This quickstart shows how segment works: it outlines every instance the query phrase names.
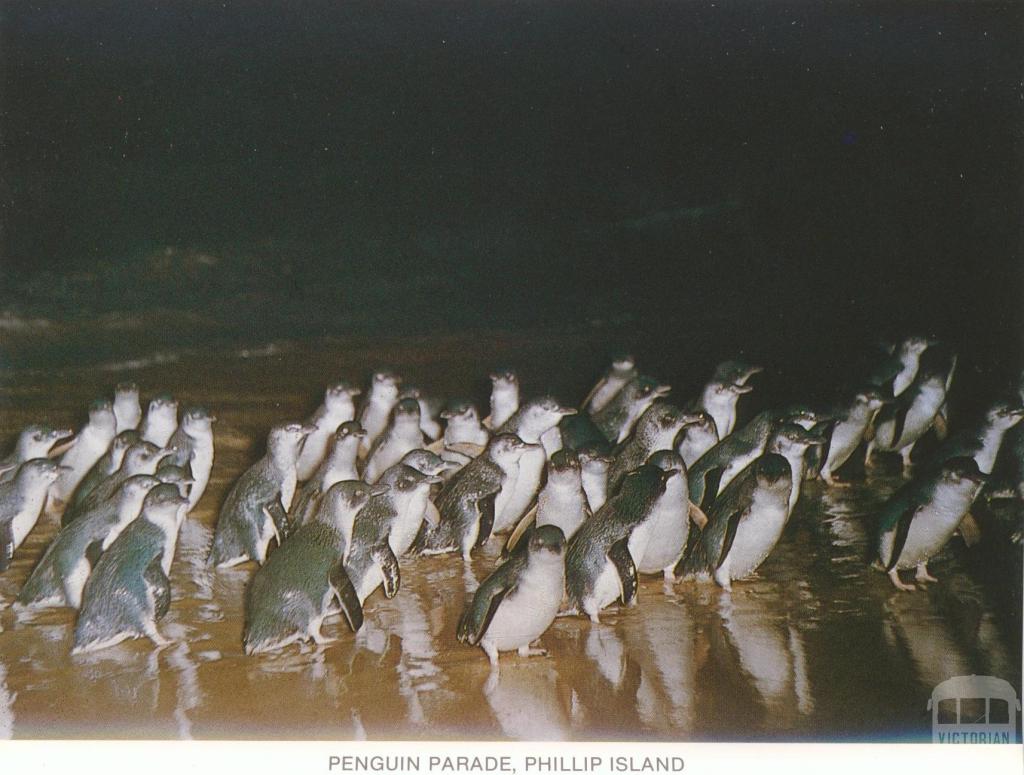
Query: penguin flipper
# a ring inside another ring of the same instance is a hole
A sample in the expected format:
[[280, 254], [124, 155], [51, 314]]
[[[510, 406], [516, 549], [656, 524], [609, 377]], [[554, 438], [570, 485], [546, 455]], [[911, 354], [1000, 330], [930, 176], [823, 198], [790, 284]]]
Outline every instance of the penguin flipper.
[[171, 601], [171, 594], [170, 581], [163, 570], [162, 563], [163, 553], [161, 552], [151, 561], [144, 572], [143, 576], [147, 589], [152, 596], [154, 603], [154, 620], [159, 621], [168, 613]]
[[0, 524], [0, 572], [6, 571], [12, 561], [14, 549], [13, 525], [12, 521], [5, 521]]
[[481, 583], [459, 620], [456, 634], [459, 641], [472, 646], [478, 645], [488, 628], [503, 599], [515, 589], [518, 576], [527, 561], [525, 555], [517, 554], [500, 566]]
[[388, 543], [386, 542], [374, 549], [371, 556], [378, 565], [383, 575], [383, 587], [386, 599], [392, 599], [400, 589], [400, 573], [398, 561]]
[[741, 511], [735, 511], [727, 517], [726, 530], [722, 547], [718, 558], [715, 564], [715, 570], [719, 569], [726, 559], [731, 549], [737, 533], [740, 521], [745, 512]]
[[721, 466], [716, 466], [706, 471], [704, 479], [704, 491], [699, 505], [703, 511], [707, 512], [710, 508], [718, 494], [722, 477], [725, 469]]
[[896, 525], [892, 551], [890, 558], [886, 565], [885, 570], [888, 573], [894, 569], [903, 550], [908, 536], [913, 519], [919, 509], [917, 505], [911, 505], [903, 511], [898, 520]]
[[505, 554], [509, 554], [516, 549], [520, 543], [522, 538], [528, 534], [537, 517], [538, 506], [534, 505], [524, 516], [509, 537], [506, 543], [504, 550]]
[[638, 579], [636, 567], [628, 548], [628, 538], [623, 538], [612, 545], [607, 556], [616, 568], [622, 584], [622, 603], [627, 606], [636, 595], [638, 587]]
[[493, 528], [495, 517], [495, 503], [498, 492], [496, 492], [481, 498], [477, 500], [477, 509], [479, 516], [479, 529], [474, 548], [478, 548], [484, 545], [490, 536]]
[[102, 540], [95, 540], [86, 547], [85, 556], [91, 568], [95, 568], [104, 549]]
[[287, 513], [280, 499], [280, 493], [276, 493], [275, 499], [263, 506], [263, 512], [273, 522], [281, 543], [288, 537], [291, 529]]
[[339, 560], [332, 568], [329, 575], [329, 580], [334, 596], [338, 600], [342, 614], [353, 633], [358, 630], [363, 624], [363, 611], [356, 591], [345, 569], [344, 562]]

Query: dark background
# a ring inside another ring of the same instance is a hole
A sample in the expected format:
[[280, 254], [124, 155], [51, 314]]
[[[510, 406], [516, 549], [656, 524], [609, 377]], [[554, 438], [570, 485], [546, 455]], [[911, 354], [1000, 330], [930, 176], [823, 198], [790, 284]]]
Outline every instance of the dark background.
[[604, 326], [618, 340], [632, 330], [697, 332], [732, 343], [771, 335], [792, 341], [869, 340], [915, 329], [1016, 358], [1021, 327], [1021, 6], [1013, 3], [615, 3], [9, 2], [2, 7], [2, 299], [7, 308], [53, 317], [162, 308], [190, 310], [279, 335], [498, 327]]

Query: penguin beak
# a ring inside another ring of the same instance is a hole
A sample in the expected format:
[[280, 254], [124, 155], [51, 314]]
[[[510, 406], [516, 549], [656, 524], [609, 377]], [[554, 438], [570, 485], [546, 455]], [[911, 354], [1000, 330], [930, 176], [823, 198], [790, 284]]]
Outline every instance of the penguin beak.
[[423, 481], [430, 485], [439, 484], [444, 481], [442, 477], [436, 475], [432, 475], [425, 478]]
[[754, 388], [750, 385], [744, 385], [734, 384], [730, 386], [731, 392], [740, 395], [752, 392]]
[[654, 388], [653, 393], [656, 398], [667, 396], [671, 391], [671, 386], [662, 384], [659, 384]]
[[211, 415], [207, 415], [207, 418], [210, 423], [216, 423], [218, 420], [217, 416]]
[[317, 430], [317, 426], [310, 424], [305, 424], [300, 427], [300, 431], [303, 436], [307, 436], [311, 434]]
[[701, 423], [703, 419], [703, 415], [700, 413], [690, 413], [684, 412], [681, 416], [682, 424], [681, 428], [685, 428], [691, 426], [696, 425]]
[[52, 446], [48, 453], [48, 457], [54, 458], [60, 456], [75, 445], [79, 437], [75, 436], [71, 436], [69, 437], [63, 437], [61, 441]]
[[560, 407], [557, 413], [563, 416], [570, 416], [575, 415], [579, 412], [576, 408], [568, 407]]
[[979, 470], [975, 471], [971, 471], [963, 477], [978, 484], [984, 484], [989, 478], [990, 476]]
[[369, 494], [371, 498], [387, 494], [391, 489], [389, 485], [383, 484], [377, 484], [370, 487]]

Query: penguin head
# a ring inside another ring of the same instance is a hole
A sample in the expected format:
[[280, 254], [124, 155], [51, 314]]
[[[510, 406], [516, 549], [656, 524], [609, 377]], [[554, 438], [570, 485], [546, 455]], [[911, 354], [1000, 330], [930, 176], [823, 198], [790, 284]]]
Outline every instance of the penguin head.
[[794, 404], [785, 408], [779, 415], [780, 420], [780, 424], [795, 424], [807, 429], [818, 423], [833, 419], [829, 416], [810, 407], [800, 404]]
[[130, 474], [143, 473], [152, 474], [161, 460], [174, 453], [174, 449], [164, 449], [145, 441], [140, 441], [129, 447], [125, 454], [122, 466], [123, 471]]
[[24, 490], [34, 490], [48, 487], [59, 478], [63, 470], [59, 463], [45, 458], [36, 458], [27, 461], [18, 468], [15, 478], [18, 487]]
[[575, 450], [564, 448], [555, 452], [551, 457], [548, 464], [549, 474], [578, 474], [581, 469], [581, 465], [579, 456]]
[[518, 391], [519, 384], [518, 377], [514, 370], [502, 368], [491, 372], [489, 376], [492, 384], [492, 391], [496, 392], [511, 391], [513, 390]]
[[43, 425], [33, 424], [25, 427], [19, 435], [17, 449], [20, 459], [27, 460], [39, 457], [45, 457], [56, 444], [56, 443], [73, 435], [73, 431], [69, 429], [53, 429]]
[[610, 457], [604, 454], [596, 447], [592, 445], [587, 445], [577, 450], [577, 454], [581, 465], [581, 470], [585, 470], [589, 473], [598, 474], [606, 474], [609, 466], [612, 461]]
[[621, 378], [628, 378], [634, 375], [636, 368], [636, 364], [635, 359], [632, 354], [626, 353], [616, 353], [613, 357], [611, 370], [614, 376]]
[[790, 454], [801, 455], [808, 447], [824, 444], [824, 439], [819, 434], [808, 430], [794, 422], [787, 422], [779, 426], [775, 432], [768, 446], [770, 452], [777, 453], [788, 457]]
[[[146, 498], [148, 493], [162, 483], [157, 477], [145, 474], [137, 474], [128, 478], [121, 486], [120, 492], [122, 499], [129, 501], [139, 502]], [[174, 493], [178, 493], [177, 487], [173, 487]]]
[[268, 438], [268, 451], [271, 457], [281, 460], [296, 459], [307, 436], [315, 430], [315, 426], [295, 422], [278, 424], [271, 429]]
[[136, 382], [127, 381], [119, 383], [115, 386], [115, 401], [129, 401], [137, 403], [139, 399], [139, 388]]
[[143, 502], [142, 513], [145, 518], [163, 528], [167, 534], [176, 533], [183, 520], [188, 503], [188, 499], [180, 494], [178, 488], [172, 484], [160, 483], [154, 479], [157, 483], [150, 489]]
[[401, 459], [401, 463], [419, 471], [428, 476], [435, 476], [446, 470], [456, 467], [457, 464], [443, 459], [436, 454], [424, 449], [417, 449], [409, 452]]
[[637, 435], [640, 439], [651, 440], [669, 435], [673, 438], [688, 424], [695, 419], [696, 415], [684, 412], [671, 404], [660, 402], [651, 405], [641, 416], [637, 423], [636, 430]]
[[981, 471], [973, 457], [963, 456], [949, 459], [942, 465], [941, 477], [943, 481], [954, 486], [969, 485], [973, 486], [983, 484], [989, 477]]
[[519, 408], [519, 429], [526, 431], [539, 435], [558, 425], [562, 417], [577, 414], [577, 409], [560, 405], [558, 401], [550, 396], [544, 396], [529, 401]]
[[769, 453], [758, 458], [754, 465], [754, 471], [758, 486], [774, 491], [788, 494], [792, 484], [792, 468], [786, 458], [779, 454]]
[[98, 429], [107, 430], [112, 429], [116, 427], [116, 420], [111, 401], [104, 399], [99, 399], [92, 402], [89, 409], [89, 425]]
[[171, 395], [165, 393], [157, 396], [151, 400], [148, 409], [149, 413], [159, 415], [165, 417], [177, 417], [178, 403]]
[[691, 414], [687, 412], [687, 416], [691, 418], [682, 429], [680, 440], [688, 435], [713, 435], [717, 441], [718, 435], [717, 427], [711, 415], [704, 411], [699, 411]]
[[175, 485], [178, 489], [180, 494], [187, 497], [191, 487], [195, 481], [191, 474], [190, 470], [180, 466], [174, 465], [167, 465], [159, 468], [154, 476], [162, 483]]
[[647, 376], [639, 375], [623, 388], [626, 397], [631, 398], [635, 401], [641, 403], [650, 402], [668, 395], [672, 389], [669, 385], [661, 383], [657, 380]]
[[420, 489], [427, 489], [434, 484], [440, 483], [442, 479], [437, 476], [425, 474], [415, 468], [402, 464], [398, 464], [399, 473], [389, 481], [392, 492], [403, 495], [411, 494]]
[[855, 401], [859, 404], [864, 406], [871, 411], [875, 411], [879, 409], [884, 405], [893, 401], [892, 397], [884, 392], [877, 386], [865, 386], [855, 395]]
[[673, 450], [658, 450], [650, 455], [645, 462], [666, 471], [671, 471], [679, 473], [685, 472], [686, 468], [681, 456]]
[[931, 338], [916, 334], [907, 337], [899, 344], [899, 355], [910, 358], [918, 358], [925, 350], [939, 342]]
[[990, 425], [1003, 429], [1007, 429], [1017, 424], [1024, 416], [1024, 407], [1019, 404], [1012, 404], [1008, 402], [1002, 401], [992, 406], [987, 413], [987, 419]]
[[764, 371], [763, 367], [749, 363], [741, 359], [731, 359], [718, 364], [713, 372], [712, 381], [724, 385], [743, 386], [753, 376]]
[[364, 438], [367, 434], [366, 430], [362, 426], [358, 421], [353, 420], [340, 424], [335, 431], [335, 443], [340, 444], [350, 439], [356, 440]]
[[184, 412], [182, 418], [182, 426], [186, 434], [192, 436], [200, 434], [212, 433], [212, 425], [217, 419], [207, 411], [204, 407], [198, 406], [190, 406]]
[[112, 443], [112, 449], [114, 452], [115, 456], [123, 457], [128, 449], [140, 442], [140, 435], [138, 431], [130, 429], [120, 432], [114, 439]]
[[519, 460], [526, 451], [541, 447], [537, 444], [530, 444], [523, 441], [516, 435], [511, 433], [501, 433], [492, 438], [487, 448], [490, 458], [496, 463], [513, 463]]
[[389, 371], [377, 371], [372, 377], [369, 399], [372, 401], [380, 401], [391, 403], [397, 401], [399, 393], [401, 381], [400, 377], [394, 373]]
[[421, 415], [421, 411], [419, 403], [416, 399], [407, 397], [399, 400], [392, 411], [393, 421], [395, 425], [410, 425], [419, 426]]
[[332, 485], [324, 496], [326, 508], [325, 512], [335, 521], [350, 519], [364, 507], [372, 498], [385, 495], [391, 490], [387, 484], [379, 483], [372, 485], [358, 481], [341, 481]]
[[555, 525], [544, 525], [534, 529], [531, 534], [528, 545], [528, 550], [531, 555], [545, 555], [560, 558], [564, 553], [566, 542], [563, 531]]
[[360, 388], [348, 382], [339, 382], [327, 388], [325, 392], [324, 403], [328, 410], [338, 410], [347, 409], [352, 408], [353, 398], [362, 392]]

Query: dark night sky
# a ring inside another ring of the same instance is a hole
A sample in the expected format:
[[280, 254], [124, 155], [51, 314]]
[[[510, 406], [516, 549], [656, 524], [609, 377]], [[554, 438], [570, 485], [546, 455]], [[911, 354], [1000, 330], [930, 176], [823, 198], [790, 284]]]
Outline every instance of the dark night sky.
[[300, 297], [325, 277], [398, 278], [462, 278], [475, 295], [509, 289], [511, 299], [552, 308], [571, 287], [571, 303], [594, 309], [692, 310], [709, 320], [744, 314], [771, 316], [783, 300], [806, 327], [899, 326], [981, 332], [1021, 326], [1020, 6], [1012, 3], [361, 3], [13, 3], [2, 8], [3, 268], [22, 281], [128, 265], [162, 246], [287, 259], [290, 282], [277, 291]]

